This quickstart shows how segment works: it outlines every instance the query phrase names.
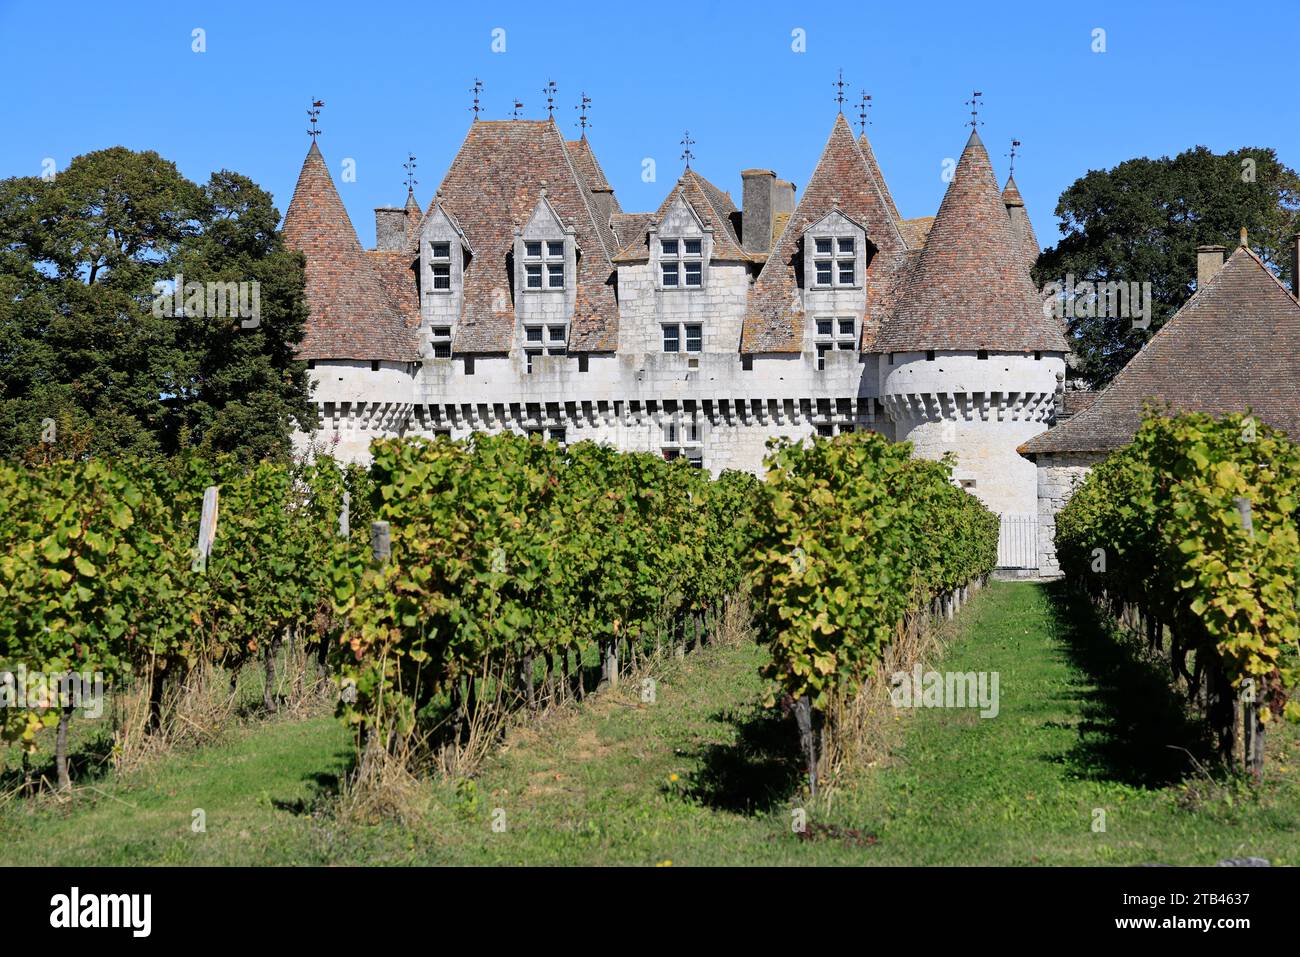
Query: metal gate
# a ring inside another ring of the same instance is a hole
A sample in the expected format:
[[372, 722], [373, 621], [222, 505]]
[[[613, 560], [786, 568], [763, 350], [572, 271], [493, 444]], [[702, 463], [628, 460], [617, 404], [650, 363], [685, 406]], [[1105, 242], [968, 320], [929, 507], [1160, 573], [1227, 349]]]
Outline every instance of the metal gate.
[[1011, 514], [1002, 514], [1000, 526], [997, 563], [999, 568], [1034, 569], [1038, 568], [1037, 541], [1037, 520], [1035, 515]]

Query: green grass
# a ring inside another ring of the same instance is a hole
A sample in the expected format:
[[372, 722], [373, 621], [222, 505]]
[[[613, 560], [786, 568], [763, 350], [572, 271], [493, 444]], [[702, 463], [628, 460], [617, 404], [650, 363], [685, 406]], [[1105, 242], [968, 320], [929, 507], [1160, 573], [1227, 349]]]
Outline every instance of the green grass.
[[[1257, 855], [1285, 864], [1300, 861], [1300, 741], [1293, 727], [1271, 736], [1268, 779], [1257, 793], [1230, 778], [1208, 783], [1193, 773], [1184, 749], [1203, 754], [1198, 727], [1185, 721], [1156, 673], [1092, 625], [1089, 613], [1042, 584], [994, 584], [966, 609], [941, 669], [1000, 673], [1000, 714], [984, 720], [970, 711], [935, 709], [898, 713], [894, 754], [838, 787], [831, 808], [812, 815], [814, 839], [802, 839], [790, 829], [800, 783], [794, 760], [792, 723], [759, 709], [761, 649], [712, 647], [665, 665], [650, 704], [634, 683], [514, 731], [472, 784], [426, 784], [418, 824], [342, 825], [330, 815], [328, 798], [347, 762], [348, 740], [330, 717], [241, 725], [216, 746], [175, 755], [128, 779], [96, 781], [69, 805], [14, 801], [0, 812], [0, 863], [137, 864], [717, 864], [1211, 864], [1223, 857]], [[195, 808], [206, 814], [206, 833], [190, 830]], [[1094, 809], [1105, 810], [1106, 831], [1093, 831]], [[504, 832], [492, 829], [497, 809], [504, 813]]]

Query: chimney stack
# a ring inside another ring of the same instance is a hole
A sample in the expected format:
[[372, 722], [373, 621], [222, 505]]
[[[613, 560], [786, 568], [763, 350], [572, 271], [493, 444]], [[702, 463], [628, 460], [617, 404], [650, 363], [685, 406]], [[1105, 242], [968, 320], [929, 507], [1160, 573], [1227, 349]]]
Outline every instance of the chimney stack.
[[405, 246], [407, 235], [407, 211], [399, 207], [376, 207], [375, 212], [376, 238], [376, 249], [380, 251], [401, 251]]
[[1225, 247], [1217, 245], [1199, 246], [1197, 250], [1197, 287], [1198, 291], [1206, 286], [1222, 267], [1224, 262]]
[[743, 184], [742, 201], [742, 246], [746, 252], [767, 253], [771, 249], [773, 218], [773, 195], [776, 178], [773, 171], [760, 169], [748, 169], [741, 172]]

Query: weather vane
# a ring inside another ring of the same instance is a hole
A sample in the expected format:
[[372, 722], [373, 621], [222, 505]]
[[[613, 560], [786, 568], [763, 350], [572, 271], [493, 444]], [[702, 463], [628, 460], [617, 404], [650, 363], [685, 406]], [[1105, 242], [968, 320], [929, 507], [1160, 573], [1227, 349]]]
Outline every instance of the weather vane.
[[471, 108], [474, 114], [474, 120], [477, 121], [478, 115], [481, 111], [480, 100], [480, 95], [483, 89], [483, 85], [480, 79], [475, 78], [473, 86], [470, 91], [473, 95], [473, 104]]
[[1009, 173], [1014, 174], [1014, 164], [1017, 153], [1017, 148], [1021, 146], [1021, 141], [1014, 139], [1011, 142], [1011, 148], [1008, 155], [1010, 158], [1010, 164]]
[[555, 95], [557, 91], [557, 86], [554, 80], [550, 80], [542, 92], [546, 95], [547, 103], [548, 119], [553, 119], [554, 101]]
[[323, 100], [319, 100], [313, 99], [311, 107], [307, 111], [311, 124], [311, 128], [308, 132], [313, 141], [319, 136], [321, 132], [317, 125], [320, 112], [320, 108], [324, 106]]
[[978, 118], [978, 110], [981, 105], [980, 99], [983, 95], [981, 91], [973, 91], [972, 100], [966, 101], [966, 105], [970, 106], [972, 119], [968, 125], [971, 125], [974, 130], [978, 125], [982, 125]]
[[580, 104], [574, 108], [580, 110], [580, 119], [578, 122], [582, 130], [583, 137], [585, 137], [585, 131], [588, 125], [588, 121], [586, 113], [592, 101], [583, 91], [580, 95]]
[[838, 80], [831, 85], [837, 88], [836, 101], [838, 105], [839, 111], [842, 115], [844, 99], [844, 89], [847, 85], [843, 80], [843, 72], [841, 67], [838, 74]]
[[409, 153], [407, 162], [402, 165], [406, 172], [406, 181], [408, 188], [408, 192], [413, 192], [414, 185], [418, 185], [418, 180], [415, 179], [416, 157], [414, 153]]
[[683, 145], [684, 149], [681, 159], [685, 160], [686, 169], [689, 170], [691, 161], [695, 155], [690, 148], [697, 142], [690, 137], [689, 130], [684, 133], [684, 138], [680, 141], [680, 145]]
[[862, 135], [865, 135], [866, 127], [870, 124], [869, 115], [872, 104], [872, 96], [862, 91], [861, 96], [859, 119]]
[[523, 108], [522, 102], [516, 98], [513, 103], [512, 118], [517, 121], [520, 117], [520, 113]]

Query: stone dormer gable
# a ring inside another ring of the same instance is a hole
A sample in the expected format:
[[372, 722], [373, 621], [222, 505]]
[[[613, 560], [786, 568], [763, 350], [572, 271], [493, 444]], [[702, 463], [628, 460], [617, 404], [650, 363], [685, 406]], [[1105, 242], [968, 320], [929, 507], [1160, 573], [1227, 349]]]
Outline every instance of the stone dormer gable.
[[433, 352], [449, 354], [451, 340], [458, 325], [464, 298], [464, 275], [474, 256], [474, 251], [458, 222], [444, 207], [440, 197], [436, 197], [421, 225], [418, 240], [419, 254], [418, 258], [421, 324], [432, 331], [435, 341], [442, 343]]
[[577, 261], [581, 251], [576, 238], [576, 226], [565, 223], [547, 198], [547, 188], [543, 185], [538, 202], [525, 226], [516, 230], [513, 252], [516, 302], [523, 296], [539, 292], [552, 293], [561, 292], [574, 286]]
[[830, 212], [804, 229], [802, 239], [803, 268], [802, 285], [805, 289], [860, 288], [876, 248], [867, 235], [865, 227], [835, 207]]
[[662, 291], [699, 290], [708, 285], [708, 271], [715, 247], [714, 227], [699, 215], [693, 205], [687, 200], [685, 188], [680, 186], [671, 199], [657, 224], [652, 224], [648, 232], [649, 261], [657, 288]]
[[651, 256], [650, 228], [658, 224], [660, 234], [664, 234], [662, 225], [672, 206], [680, 201], [686, 204], [703, 229], [711, 230], [712, 240], [711, 260], [748, 263], [762, 260], [744, 251], [735, 230], [734, 221], [738, 212], [729, 195], [716, 187], [693, 170], [688, 169], [652, 217], [643, 225], [632, 217], [620, 217], [626, 221], [630, 220], [636, 231], [628, 233], [628, 241], [613, 259], [615, 265], [648, 261]]
[[445, 210], [439, 201], [436, 200], [420, 229], [421, 288], [427, 293], [448, 293], [462, 288], [463, 269], [474, 255], [472, 247], [456, 220]]

